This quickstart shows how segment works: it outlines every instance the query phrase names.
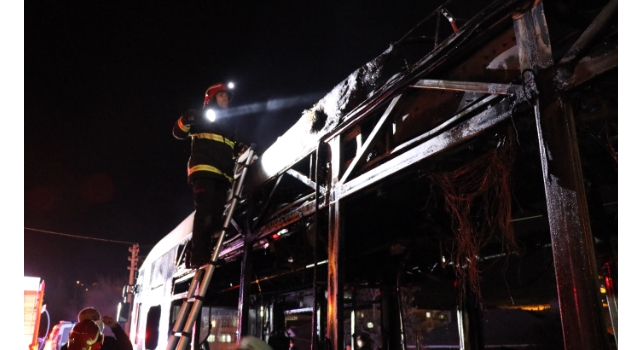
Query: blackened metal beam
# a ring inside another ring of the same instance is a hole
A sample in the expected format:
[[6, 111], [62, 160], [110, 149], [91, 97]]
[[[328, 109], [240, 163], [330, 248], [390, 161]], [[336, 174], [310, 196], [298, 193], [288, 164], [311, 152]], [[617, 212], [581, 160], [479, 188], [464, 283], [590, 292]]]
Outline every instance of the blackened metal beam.
[[253, 266], [251, 252], [252, 252], [253, 236], [251, 233], [247, 232], [244, 237], [243, 251], [241, 267], [239, 291], [238, 304], [238, 313], [237, 334], [241, 337], [249, 334], [249, 312], [251, 289], [251, 282], [253, 274]]
[[[326, 336], [329, 343], [330, 349], [342, 349], [344, 342], [344, 324], [343, 320], [344, 296], [344, 269], [343, 265], [344, 259], [343, 252], [344, 238], [342, 232], [342, 226], [340, 208], [340, 199], [330, 201], [329, 210], [328, 255], [328, 263], [327, 270], [328, 274], [327, 287], [327, 303]], [[340, 136], [337, 136], [329, 142], [331, 152], [330, 181], [330, 188], [335, 186], [339, 182], [340, 158]], [[331, 188], [329, 192], [334, 192]]]
[[274, 232], [297, 221], [299, 221], [302, 217], [312, 215], [315, 211], [315, 207], [314, 202], [310, 201], [293, 210], [290, 211], [260, 227], [258, 234], [258, 239], [266, 235]]
[[541, 85], [541, 99], [534, 107], [542, 165], [557, 284], [565, 345], [565, 349], [604, 349], [606, 345], [600, 299], [598, 293], [596, 261], [593, 240], [587, 206], [576, 134], [571, 105], [568, 99], [555, 93], [551, 84]]
[[573, 74], [566, 80], [556, 79], [559, 82], [558, 87], [565, 91], [571, 89], [600, 75], [610, 70], [618, 67], [618, 48], [616, 44], [614, 49], [598, 56], [594, 57], [585, 57], [579, 61], [573, 70]]
[[[324, 158], [327, 157], [325, 139], [326, 135], [321, 137], [316, 148], [315, 176], [316, 182], [316, 186], [314, 202], [314, 212], [315, 228], [313, 231], [313, 257], [314, 261], [313, 280], [313, 295], [312, 318], [311, 326], [312, 330], [311, 350], [316, 350], [320, 348], [320, 337], [323, 335], [321, 318], [322, 312], [317, 312], [322, 309], [319, 294], [318, 265], [319, 239], [319, 232], [324, 232], [324, 226], [328, 221], [325, 217], [326, 212], [320, 210], [320, 186], [321, 181], [325, 181], [328, 190], [331, 190], [331, 185], [326, 182], [327, 176], [323, 176], [328, 172], [326, 165], [328, 161]], [[324, 197], [328, 196], [327, 192]]]
[[472, 105], [436, 127], [423, 134], [400, 145], [394, 148], [389, 154], [395, 154], [426, 140], [434, 136], [445, 129], [445, 128], [466, 117], [479, 108], [486, 107], [488, 103], [499, 97], [499, 95], [491, 95]]
[[403, 345], [401, 334], [400, 309], [401, 307], [398, 302], [398, 291], [393, 288], [384, 287], [380, 289], [381, 295], [381, 321], [382, 349], [387, 350], [392, 350], [401, 349], [401, 345]]
[[[257, 229], [255, 233], [256, 237], [255, 241], [256, 241], [270, 234], [287, 226], [315, 213], [315, 204], [313, 201], [309, 201], [286, 213], [270, 221]], [[242, 240], [237, 240], [222, 248], [220, 255], [221, 258], [225, 258], [231, 256], [235, 252], [242, 248], [243, 245]], [[325, 206], [320, 206], [321, 210]]]
[[423, 79], [418, 81], [409, 87], [418, 88], [458, 91], [482, 93], [504, 95], [515, 95], [518, 90], [522, 90], [523, 86], [512, 84], [488, 83], [478, 82], [456, 81], [443, 80]]
[[447, 62], [453, 61], [477, 47], [476, 42], [480, 43], [496, 34], [494, 30], [501, 28], [501, 24], [509, 18], [511, 12], [517, 6], [522, 4], [523, 0], [504, 0], [502, 1], [495, 1], [478, 13], [461, 27], [456, 35], [451, 35], [435, 49], [419, 61], [409, 70], [390, 79], [386, 84], [348, 113], [342, 120], [348, 121], [342, 126], [325, 135], [328, 139], [340, 134], [366, 118], [405, 88], [409, 84]]
[[[305, 196], [303, 196], [288, 204], [284, 206], [272, 213], [265, 219], [267, 222], [284, 214], [292, 210], [299, 208], [301, 204], [312, 201], [315, 197], [315, 193], [310, 193]], [[323, 191], [320, 192], [324, 193]]]
[[590, 44], [611, 18], [615, 15], [617, 15], [618, 4], [618, 0], [611, 0], [601, 11], [598, 15], [585, 31], [581, 35], [572, 46], [558, 64], [564, 64], [569, 63], [579, 57]]
[[[262, 282], [268, 281], [283, 277], [290, 276], [296, 274], [300, 274], [304, 273], [309, 269], [314, 268], [314, 264], [309, 265], [287, 271], [270, 275], [260, 276], [262, 277], [257, 277], [248, 281], [247, 284], [258, 285]], [[241, 288], [241, 284], [239, 284], [225, 289], [219, 290], [218, 293], [222, 293], [230, 291]], [[321, 266], [325, 265], [327, 261], [326, 260], [318, 263], [317, 266]], [[299, 290], [301, 288], [295, 288]], [[280, 289], [279, 292], [283, 292]]]
[[336, 188], [336, 198], [343, 198], [352, 194], [364, 188], [374, 184], [396, 173], [427, 158], [459, 144], [478, 135], [502, 121], [508, 118], [512, 115], [512, 103], [507, 98], [505, 100], [491, 107], [466, 121], [459, 124], [453, 127], [409, 150], [346, 183], [342, 186]]
[[571, 105], [568, 99], [555, 93], [551, 84], [541, 86], [541, 101], [534, 106], [543, 172], [558, 292], [565, 344], [565, 349], [604, 349], [606, 343], [597, 285], [597, 275], [595, 254], [587, 206], [576, 134]]
[[585, 350], [608, 349], [598, 289], [598, 282], [593, 239], [590, 226], [576, 133], [570, 101], [557, 91], [553, 79], [555, 75], [552, 56], [550, 38], [544, 13], [542, 2], [536, 2], [532, 8], [514, 17], [514, 24], [522, 71], [531, 70], [537, 73], [537, 83], [539, 95], [534, 107], [545, 190], [558, 293], [558, 297], [564, 340], [564, 348]]
[[264, 204], [261, 205], [260, 211], [255, 220], [253, 223], [252, 228], [253, 229], [258, 226], [261, 222], [264, 214], [272, 199], [274, 194], [280, 183], [284, 175], [285, 174], [280, 174], [276, 180], [268, 197]]
[[[312, 189], [316, 189], [316, 183], [301, 173], [293, 169], [288, 169], [286, 172], [287, 174], [300, 181]], [[326, 191], [324, 187], [320, 186], [320, 192], [323, 193]]]
[[344, 173], [340, 182], [343, 183], [348, 179], [354, 169], [362, 163], [365, 154], [369, 151], [375, 140], [378, 140], [379, 134], [398, 101], [402, 95], [397, 95], [391, 102], [383, 114], [380, 118], [371, 132], [369, 136], [361, 148], [359, 148], [357, 153], [355, 157], [349, 166]]
[[[517, 6], [521, 6], [524, 0], [504, 0], [495, 1], [479, 12], [462, 26], [455, 35], [451, 35], [435, 49], [406, 71], [396, 75], [346, 115], [341, 118], [342, 124], [323, 136], [324, 140], [340, 134], [356, 125], [369, 116], [376, 110], [386, 105], [396, 95], [406, 88], [407, 84], [412, 83], [430, 72], [448, 64], [462, 59], [479, 47], [484, 41], [492, 39], [496, 32], [501, 31], [511, 16], [511, 12]], [[244, 188], [243, 196], [275, 176], [274, 174], [267, 174], [261, 165], [263, 156], [252, 169], [250, 181]], [[305, 151], [289, 162], [281, 171], [291, 167], [314, 151], [313, 149], [305, 149]], [[400, 45], [408, 37], [404, 36], [396, 45]], [[443, 4], [434, 14], [442, 8]]]
[[531, 69], [535, 71], [553, 66], [554, 63], [552, 55], [550, 39], [546, 25], [546, 20], [541, 1], [536, 1], [531, 9], [521, 13], [515, 13], [513, 16], [514, 29], [519, 53], [519, 61], [522, 72], [526, 69]]

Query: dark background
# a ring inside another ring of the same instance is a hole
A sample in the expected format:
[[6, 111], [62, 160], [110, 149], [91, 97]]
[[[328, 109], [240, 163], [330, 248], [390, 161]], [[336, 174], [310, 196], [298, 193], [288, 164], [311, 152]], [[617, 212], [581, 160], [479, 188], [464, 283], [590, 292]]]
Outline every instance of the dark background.
[[[352, 72], [380, 54], [425, 18], [440, 1], [373, 2], [369, 1], [330, 2], [292, 1], [184, 1], [170, 5], [163, 2], [97, 1], [61, 2], [27, 1], [24, 8], [24, 275], [41, 277], [47, 282], [45, 302], [55, 300], [78, 280], [89, 285], [101, 276], [126, 280], [130, 242], [140, 243], [142, 256], [193, 211], [192, 197], [186, 178], [186, 164], [189, 154], [189, 142], [174, 139], [170, 131], [181, 112], [190, 108], [200, 108], [206, 87], [218, 81], [233, 81], [237, 85], [232, 106], [244, 106], [248, 112], [241, 116], [245, 140], [257, 143], [259, 151], [264, 151], [309, 108]], [[98, 238], [102, 240], [80, 239], [66, 235]]]

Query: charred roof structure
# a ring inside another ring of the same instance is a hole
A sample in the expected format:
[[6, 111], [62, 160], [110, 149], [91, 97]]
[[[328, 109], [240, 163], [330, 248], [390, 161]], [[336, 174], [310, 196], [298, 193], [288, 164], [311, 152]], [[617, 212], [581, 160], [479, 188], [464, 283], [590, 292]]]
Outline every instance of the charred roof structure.
[[[237, 334], [276, 338], [281, 330], [294, 331], [298, 349], [343, 349], [365, 333], [375, 347], [386, 349], [489, 348], [606, 349], [617, 344], [617, 1], [520, 1], [451, 1], [442, 4], [412, 31], [379, 56], [352, 74], [312, 107], [254, 163], [233, 221], [236, 231], [223, 242], [221, 260], [207, 296], [209, 307], [238, 307]], [[171, 262], [172, 296], [176, 301], [186, 290], [184, 282], [193, 273], [182, 266], [182, 245]]]

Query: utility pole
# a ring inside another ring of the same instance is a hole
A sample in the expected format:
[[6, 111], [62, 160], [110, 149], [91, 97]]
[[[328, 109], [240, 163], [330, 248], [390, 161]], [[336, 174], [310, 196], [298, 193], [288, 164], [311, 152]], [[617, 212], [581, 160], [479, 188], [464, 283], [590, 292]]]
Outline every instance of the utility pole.
[[131, 256], [127, 258], [130, 262], [130, 266], [128, 267], [129, 273], [129, 277], [128, 284], [126, 292], [126, 306], [127, 304], [129, 309], [127, 312], [128, 316], [124, 329], [128, 336], [131, 322], [131, 317], [133, 293], [133, 288], [135, 284], [135, 280], [138, 260], [139, 246], [136, 242], [130, 247], [128, 249], [131, 254]]

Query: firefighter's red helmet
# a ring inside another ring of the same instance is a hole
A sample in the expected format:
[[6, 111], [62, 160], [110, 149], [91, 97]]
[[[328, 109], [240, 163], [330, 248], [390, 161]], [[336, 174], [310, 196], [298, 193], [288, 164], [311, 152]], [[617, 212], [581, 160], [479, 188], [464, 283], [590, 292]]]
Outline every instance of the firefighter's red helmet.
[[69, 333], [68, 350], [101, 350], [103, 341], [104, 338], [100, 331], [99, 326], [94, 321], [87, 319], [76, 324]]
[[213, 85], [212, 85], [207, 89], [205, 93], [203, 107], [207, 105], [214, 99], [216, 94], [223, 91], [225, 92], [229, 95], [229, 99], [230, 101], [232, 97], [232, 93], [230, 90], [232, 87], [232, 83], [228, 84], [222, 83], [217, 83]]

